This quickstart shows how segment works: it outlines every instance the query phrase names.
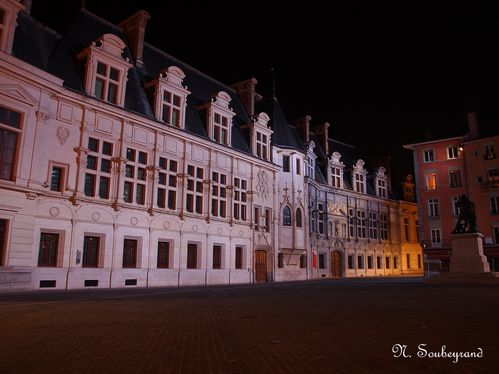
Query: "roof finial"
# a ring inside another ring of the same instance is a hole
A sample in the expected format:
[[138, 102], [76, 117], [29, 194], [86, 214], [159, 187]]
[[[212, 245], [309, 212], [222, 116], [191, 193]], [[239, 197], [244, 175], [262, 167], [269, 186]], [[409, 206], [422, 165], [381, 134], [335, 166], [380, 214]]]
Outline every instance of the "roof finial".
[[275, 99], [276, 99], [276, 93], [275, 76], [275, 71], [273, 66], [271, 67], [272, 77], [272, 98]]

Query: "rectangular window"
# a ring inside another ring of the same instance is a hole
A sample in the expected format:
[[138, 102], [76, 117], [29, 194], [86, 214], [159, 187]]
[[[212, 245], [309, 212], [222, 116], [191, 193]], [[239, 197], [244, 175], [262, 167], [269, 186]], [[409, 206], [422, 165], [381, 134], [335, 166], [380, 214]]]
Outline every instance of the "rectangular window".
[[197, 269], [198, 267], [198, 246], [197, 244], [189, 243], [187, 249], [187, 269]]
[[386, 180], [382, 179], [377, 179], [377, 183], [378, 195], [379, 197], [386, 198], [387, 196], [387, 185]]
[[450, 159], [455, 159], [459, 157], [459, 147], [457, 146], [452, 146], [447, 148], [447, 158]]
[[434, 244], [441, 244], [441, 240], [440, 229], [431, 229], [431, 243]]
[[408, 252], [406, 255], [407, 269], [410, 269], [411, 268], [410, 259], [410, 255]]
[[218, 113], [214, 113], [214, 134], [213, 138], [215, 142], [226, 145], [228, 145], [229, 139], [229, 118]]
[[137, 266], [137, 256], [138, 240], [134, 239], [124, 239], [123, 254], [123, 268], [136, 268]]
[[55, 233], [50, 233], [42, 232], [40, 238], [39, 250], [38, 265], [40, 267], [57, 267], [59, 240], [59, 234]]
[[239, 178], [234, 178], [233, 193], [234, 206], [233, 207], [233, 213], [234, 219], [243, 221], [247, 221], [247, 181]]
[[323, 253], [319, 253], [319, 269], [325, 269], [325, 254]]
[[386, 214], [380, 214], [380, 238], [383, 240], [387, 240], [389, 239], [388, 224], [388, 215]]
[[394, 269], [398, 269], [398, 258], [399, 257], [395, 256], [393, 258], [393, 267]]
[[366, 238], [366, 212], [362, 210], [358, 210], [357, 213], [357, 236], [360, 238]]
[[192, 165], [187, 165], [187, 177], [186, 200], [186, 210], [190, 213], [203, 214], [203, 186], [204, 168], [196, 167]]
[[381, 256], [377, 256], [376, 259], [376, 265], [377, 269], [382, 269], [382, 258]]
[[256, 151], [257, 157], [267, 160], [269, 159], [268, 154], [268, 148], [269, 150], [268, 141], [268, 136], [259, 132], [256, 132]]
[[259, 230], [260, 226], [260, 217], [261, 219], [260, 207], [256, 206], [254, 208], [254, 224], [256, 229]]
[[410, 241], [409, 232], [409, 222], [408, 218], [404, 218], [404, 229], [405, 239], [406, 241]]
[[425, 150], [424, 153], [424, 162], [433, 162], [434, 160], [434, 153], [432, 149], [430, 150]]
[[222, 246], [218, 245], [214, 245], [213, 248], [213, 269], [221, 269], [222, 267]]
[[449, 172], [450, 182], [450, 187], [453, 188], [458, 188], [462, 187], [461, 174], [460, 170], [453, 170]]
[[436, 173], [426, 173], [425, 177], [426, 181], [426, 190], [429, 191], [433, 191], [437, 190], [437, 180]]
[[83, 253], [82, 263], [82, 267], [91, 268], [95, 268], [99, 267], [99, 260], [100, 240], [100, 236], [84, 236]]
[[369, 215], [369, 235], [370, 239], [378, 239], [377, 219], [377, 214], [373, 212], [370, 212]]
[[490, 145], [485, 145], [485, 150], [484, 157], [486, 160], [495, 159], [496, 157], [495, 149], [493, 144], [488, 144]]
[[499, 226], [498, 228], [497, 226], [493, 228], [494, 234], [494, 239], [496, 244], [499, 244]]
[[428, 205], [429, 217], [434, 218], [440, 217], [439, 216], [439, 204], [438, 199], [429, 199], [428, 201]]
[[125, 202], [130, 203], [134, 202], [139, 205], [145, 205], [146, 197], [147, 156], [148, 156], [146, 152], [136, 150], [131, 148], [127, 148], [126, 153], [127, 163], [125, 171], [124, 194], [123, 198]]
[[355, 188], [355, 192], [356, 191], [360, 193], [365, 193], [365, 176], [362, 174], [358, 173], [354, 173]]
[[348, 255], [348, 269], [354, 269], [354, 255]]
[[290, 172], [290, 156], [288, 155], [283, 155], [283, 172]]
[[163, 157], [159, 157], [158, 162], [158, 179], [157, 202], [157, 206], [160, 208], [167, 208], [171, 210], [176, 210], [176, 205], [177, 173], [178, 162], [174, 160], [169, 160]]
[[170, 242], [168, 241], [158, 241], [157, 267], [159, 269], [163, 269], [170, 268]]
[[161, 120], [165, 123], [177, 127], [181, 127], [180, 121], [181, 117], [181, 104], [182, 102], [181, 97], [169, 91], [165, 90], [163, 92], [162, 105], [162, 109]]
[[239, 246], [236, 246], [235, 251], [235, 268], [238, 269], [242, 269], [243, 267], [243, 247]]
[[114, 104], [118, 104], [118, 94], [120, 83], [120, 77], [121, 75], [119, 70], [114, 68], [99, 61], [97, 63], [96, 78], [94, 92], [95, 97], [99, 99], [107, 101]]
[[267, 208], [265, 210], [265, 230], [266, 232], [270, 232], [271, 231], [272, 219], [272, 210]]
[[306, 261], [307, 263], [306, 255], [302, 254], [300, 257], [300, 268], [306, 268]]
[[385, 267], [386, 269], [390, 269], [390, 258], [391, 257], [387, 256], [385, 258]]
[[422, 265], [422, 261], [421, 254], [418, 254], [417, 258], [418, 264], [418, 268], [421, 269]]
[[490, 202], [491, 214], [494, 215], [498, 215], [499, 213], [499, 196], [494, 196], [490, 197]]
[[331, 170], [331, 183], [332, 187], [341, 188], [341, 184], [342, 172], [341, 168], [332, 166], [330, 170]]
[[360, 255], [358, 257], [357, 255], [358, 263], [358, 269], [364, 269], [364, 256]]
[[5, 266], [6, 262], [6, 249], [7, 245], [6, 241], [7, 235], [8, 221], [4, 219], [0, 219], [0, 266]]
[[7, 180], [14, 180], [14, 168], [16, 160], [16, 156], [18, 137], [21, 133], [21, 114], [19, 113], [0, 106], [0, 179]]
[[51, 191], [62, 192], [63, 190], [64, 172], [64, 168], [55, 166], [53, 166], [51, 171], [50, 188]]
[[373, 269], [374, 264], [373, 260], [373, 256], [371, 255], [367, 257], [368, 263], [368, 269]]
[[355, 237], [355, 223], [356, 219], [354, 214], [354, 210], [353, 209], [349, 209], [349, 215], [348, 219], [349, 225], [349, 235], [351, 238]]
[[212, 199], [211, 214], [216, 217], [225, 218], [227, 214], [226, 210], [227, 204], [227, 176], [224, 174], [216, 172], [212, 172]]
[[318, 230], [319, 234], [324, 234], [324, 205], [321, 203], [319, 203], [318, 206]]
[[297, 175], [301, 175], [301, 160], [298, 158], [296, 158], [296, 173]]
[[460, 212], [459, 197], [460, 196], [453, 196], [452, 198], [452, 202], [453, 212], [454, 216], [459, 216]]
[[112, 155], [113, 144], [102, 140], [90, 137], [88, 141], [87, 168], [85, 178], [84, 192], [87, 197], [98, 197], [102, 199], [109, 199], [111, 175]]

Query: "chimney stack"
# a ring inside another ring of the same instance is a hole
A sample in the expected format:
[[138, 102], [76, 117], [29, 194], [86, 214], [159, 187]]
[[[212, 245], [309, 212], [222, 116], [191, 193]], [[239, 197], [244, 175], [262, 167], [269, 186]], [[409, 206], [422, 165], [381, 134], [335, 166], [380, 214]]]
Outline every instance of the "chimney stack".
[[126, 35], [130, 44], [132, 53], [134, 58], [136, 62], [136, 66], [142, 68], [143, 64], [143, 53], [145, 30], [147, 22], [150, 18], [150, 14], [146, 11], [140, 10], [122, 22], [117, 26], [122, 27]]
[[317, 128], [316, 127], [315, 131], [321, 142], [321, 145], [326, 155], [329, 155], [329, 145], [328, 141], [329, 135], [328, 137], [328, 132], [330, 125], [327, 121]]
[[294, 124], [303, 142], [307, 144], [310, 142], [310, 138], [309, 133], [310, 126], [311, 116], [307, 115], [295, 121]]
[[467, 120], [469, 132], [469, 135], [470, 139], [477, 139], [479, 136], [478, 121], [477, 117], [476, 112], [470, 112], [468, 113], [467, 114]]
[[254, 116], [255, 112], [255, 104], [257, 96], [255, 88], [258, 82], [254, 77], [249, 79], [238, 83], [236, 83], [231, 86], [238, 94], [245, 108], [250, 116]]

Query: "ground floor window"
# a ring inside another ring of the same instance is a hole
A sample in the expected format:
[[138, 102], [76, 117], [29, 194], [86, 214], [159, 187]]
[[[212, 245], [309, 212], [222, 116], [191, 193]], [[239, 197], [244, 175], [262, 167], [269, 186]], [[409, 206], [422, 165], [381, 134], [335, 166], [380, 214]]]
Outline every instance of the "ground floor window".
[[376, 261], [377, 270], [378, 269], [382, 269], [382, 258], [381, 256], [377, 256]]
[[418, 254], [418, 268], [421, 269], [422, 265], [422, 263], [421, 254]]
[[59, 238], [59, 233], [50, 233], [42, 232], [40, 237], [39, 252], [38, 262], [38, 266], [43, 267], [56, 267], [57, 265], [58, 254]]
[[306, 255], [304, 254], [303, 253], [300, 257], [300, 268], [306, 268]]
[[364, 269], [364, 256], [360, 255], [358, 257], [358, 269]]
[[83, 252], [82, 267], [94, 268], [98, 267], [99, 263], [100, 237], [96, 236], [84, 236]]
[[213, 248], [213, 269], [221, 269], [222, 267], [222, 246], [220, 245], [214, 245]]
[[197, 269], [198, 267], [198, 245], [193, 243], [189, 243], [188, 245], [187, 252], [187, 269]]
[[123, 258], [123, 268], [136, 268], [137, 266], [137, 255], [138, 241], [135, 239], [124, 239]]
[[243, 247], [241, 246], [236, 246], [235, 259], [235, 268], [238, 269], [242, 269], [243, 267]]
[[385, 259], [386, 263], [386, 269], [390, 269], [390, 258], [388, 255]]
[[367, 257], [368, 263], [368, 269], [373, 269], [373, 256], [371, 255]]
[[157, 268], [162, 269], [166, 268], [170, 268], [170, 242], [168, 241], [158, 241], [158, 249], [157, 264]]
[[6, 253], [6, 246], [7, 226], [7, 220], [1, 219], [0, 220], [0, 266], [5, 266], [6, 261], [5, 257]]
[[354, 256], [352, 255], [348, 255], [348, 269], [354, 269]]
[[281, 253], [279, 253], [278, 256], [278, 268], [283, 268], [284, 266], [284, 255]]
[[319, 269], [325, 269], [325, 254], [323, 253], [319, 253]]
[[409, 269], [411, 268], [410, 261], [410, 254], [408, 253], [406, 254], [407, 268]]

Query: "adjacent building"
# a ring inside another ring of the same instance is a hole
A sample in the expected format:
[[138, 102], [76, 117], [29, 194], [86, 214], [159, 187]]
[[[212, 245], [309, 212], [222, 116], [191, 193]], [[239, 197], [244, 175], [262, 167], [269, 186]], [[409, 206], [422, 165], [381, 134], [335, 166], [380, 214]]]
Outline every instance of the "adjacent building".
[[[82, 8], [64, 36], [35, 21], [20, 1], [0, 0], [0, 289], [137, 287], [246, 283], [307, 279], [315, 277], [405, 274], [419, 274], [417, 248], [413, 246], [415, 235], [400, 238], [405, 216], [414, 219], [413, 203], [399, 201], [389, 194], [388, 179], [380, 167], [375, 180], [384, 191], [381, 196], [360, 190], [336, 187], [320, 177], [320, 164], [315, 165], [314, 143], [299, 135], [299, 129], [288, 123], [276, 99], [257, 95], [255, 78], [228, 87], [144, 41], [149, 14], [141, 10], [115, 26]], [[364, 234], [360, 222], [344, 228], [352, 208], [365, 214]], [[318, 154], [340, 161], [333, 148]], [[360, 159], [354, 169], [369, 178]], [[328, 261], [335, 251], [340, 254], [340, 260]], [[355, 256], [352, 269], [345, 259]], [[316, 209], [321, 203], [323, 215], [319, 217]]]
[[424, 141], [403, 146], [413, 151], [419, 209], [421, 218], [420, 233], [425, 252], [429, 259], [440, 260], [442, 271], [448, 270], [451, 252], [451, 233], [455, 227], [460, 210], [458, 202], [461, 195], [466, 194], [474, 204], [477, 217], [477, 228], [484, 236], [484, 253], [488, 258], [491, 270], [499, 269], [499, 162], [496, 155], [499, 145], [499, 132], [493, 123], [480, 122], [476, 113], [467, 113], [468, 131], [444, 138]]

